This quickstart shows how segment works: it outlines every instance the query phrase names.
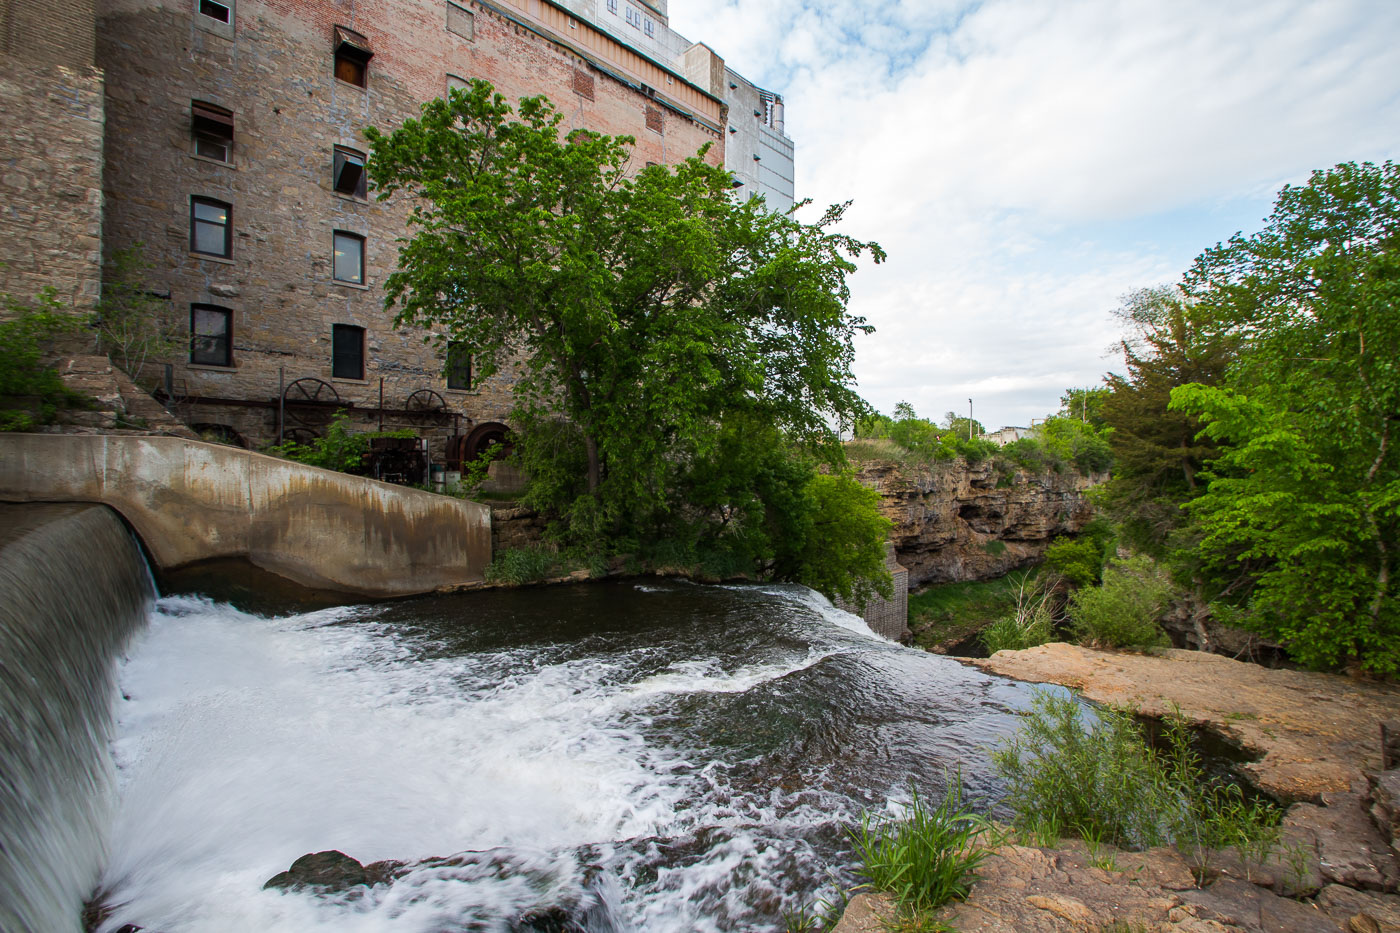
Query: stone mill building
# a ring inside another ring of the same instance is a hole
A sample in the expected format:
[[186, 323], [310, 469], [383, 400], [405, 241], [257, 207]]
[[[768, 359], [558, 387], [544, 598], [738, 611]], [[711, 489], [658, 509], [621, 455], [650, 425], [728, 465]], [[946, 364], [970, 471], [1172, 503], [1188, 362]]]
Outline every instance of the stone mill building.
[[392, 130], [429, 100], [473, 78], [487, 79], [510, 100], [543, 93], [564, 115], [564, 125], [636, 137], [635, 165], [678, 163], [709, 143], [708, 159], [731, 168], [738, 197], [762, 194], [778, 210], [793, 203], [793, 148], [783, 129], [783, 99], [736, 75], [708, 45], [690, 41], [669, 29], [666, 0], [74, 0], [0, 0], [0, 100], [8, 130], [1, 144], [0, 291], [26, 297], [48, 284], [78, 307], [90, 307], [97, 294], [102, 259], [139, 244], [146, 263], [145, 286], [189, 326], [188, 352], [144, 370], [141, 379], [187, 423], [235, 442], [257, 445], [285, 436], [304, 438], [322, 431], [334, 410], [347, 409], [358, 427], [414, 427], [448, 458], [500, 430], [510, 408], [508, 374], [482, 382], [472, 376], [470, 347], [435, 348], [417, 331], [395, 332], [381, 287], [395, 264], [409, 206], [402, 196], [378, 203], [366, 182], [364, 126]]

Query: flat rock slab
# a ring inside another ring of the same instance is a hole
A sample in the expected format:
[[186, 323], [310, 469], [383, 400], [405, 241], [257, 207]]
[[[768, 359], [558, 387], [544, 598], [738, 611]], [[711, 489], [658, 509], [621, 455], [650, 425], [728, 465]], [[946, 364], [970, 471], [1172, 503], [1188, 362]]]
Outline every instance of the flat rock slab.
[[1136, 707], [1145, 715], [1164, 716], [1175, 706], [1193, 724], [1213, 731], [1261, 759], [1244, 766], [1255, 786], [1283, 800], [1322, 803], [1323, 794], [1360, 790], [1367, 771], [1380, 771], [1379, 723], [1400, 720], [1400, 689], [1338, 675], [1271, 669], [1213, 654], [1173, 649], [1150, 655], [1111, 652], [1058, 643], [1017, 651], [1002, 651], [990, 658], [968, 661], [985, 670], [1023, 681], [1058, 684], [1080, 690], [1086, 698], [1102, 703]]
[[[1223, 872], [1204, 887], [1196, 887], [1190, 862], [1174, 847], [1134, 853], [1103, 846], [1091, 849], [1078, 840], [1064, 840], [1058, 850], [1008, 845], [992, 849], [966, 902], [947, 905], [935, 916], [960, 933], [1075, 933], [1119, 929], [1174, 933], [1400, 933], [1400, 898], [1331, 884], [1312, 898], [1292, 899]], [[892, 903], [884, 895], [865, 893], [854, 897], [833, 933], [875, 933], [890, 928], [881, 923], [895, 914]]]

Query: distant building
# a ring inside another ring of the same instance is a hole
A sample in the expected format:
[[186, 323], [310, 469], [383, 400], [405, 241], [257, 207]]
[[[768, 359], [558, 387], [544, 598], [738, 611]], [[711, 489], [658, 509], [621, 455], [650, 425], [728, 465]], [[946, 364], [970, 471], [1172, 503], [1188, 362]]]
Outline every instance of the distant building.
[[1003, 446], [1034, 435], [1035, 430], [1029, 427], [1011, 426], [1005, 426], [996, 431], [980, 435], [980, 439], [993, 442], [999, 446]]

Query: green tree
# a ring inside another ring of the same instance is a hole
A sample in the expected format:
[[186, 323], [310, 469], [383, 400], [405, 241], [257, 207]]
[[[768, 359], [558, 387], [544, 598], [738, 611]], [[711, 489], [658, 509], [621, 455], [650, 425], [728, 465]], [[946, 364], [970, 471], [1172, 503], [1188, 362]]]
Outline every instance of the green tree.
[[131, 247], [115, 251], [104, 272], [101, 297], [93, 321], [99, 348], [134, 381], [140, 381], [146, 362], [166, 361], [174, 357], [188, 338], [185, 322], [168, 297], [160, 297], [150, 292], [145, 282], [145, 274], [153, 265], [144, 258], [144, 245], [137, 243]]
[[1387, 164], [1343, 164], [1281, 192], [1263, 230], [1249, 237], [1237, 236], [1200, 256], [1185, 280], [1189, 295], [1246, 342], [1224, 386], [1188, 385], [1172, 391], [1172, 411], [1205, 421], [1204, 438], [1224, 449], [1209, 470], [1207, 491], [1188, 506], [1200, 535], [1197, 557], [1222, 598], [1245, 605], [1245, 624], [1284, 643], [1295, 658], [1314, 665], [1350, 664], [1382, 674], [1400, 671], [1400, 607], [1393, 582], [1400, 537], [1400, 460], [1396, 454], [1400, 397], [1400, 168]]
[[1216, 444], [1200, 435], [1201, 422], [1193, 413], [1169, 408], [1171, 390], [1186, 383], [1220, 384], [1240, 342], [1209, 306], [1204, 306], [1175, 287], [1136, 290], [1125, 297], [1117, 315], [1128, 331], [1120, 343], [1127, 372], [1105, 376], [1107, 392], [1101, 403], [1101, 415], [1109, 431], [1105, 434], [1112, 453], [1114, 473], [1102, 496], [1105, 505], [1135, 545], [1160, 554], [1181, 519], [1180, 505], [1201, 491], [1198, 475], [1206, 461], [1217, 455]]
[[852, 423], [869, 410], [852, 388], [853, 336], [871, 329], [848, 309], [847, 277], [863, 254], [882, 262], [880, 247], [834, 232], [845, 207], [831, 207], [812, 225], [731, 197], [731, 176], [699, 154], [676, 166], [649, 166], [633, 174], [632, 139], [576, 130], [561, 138], [560, 116], [544, 98], [522, 98], [517, 113], [484, 81], [424, 105], [422, 115], [389, 134], [365, 130], [373, 149], [368, 168], [382, 199], [401, 191], [412, 196], [411, 237], [400, 249], [399, 267], [386, 281], [387, 302], [399, 326], [424, 326], [436, 340], [469, 344], [484, 379], [505, 366], [517, 367], [514, 417], [520, 459], [531, 475], [530, 501], [560, 517], [559, 531], [581, 543], [638, 542], [668, 534], [736, 538], [735, 523], [759, 523], [747, 495], [695, 505], [684, 497], [702, 487], [741, 428], [779, 438], [774, 449], [826, 463], [839, 471], [844, 461], [832, 424]]
[[1096, 429], [1103, 429], [1105, 425], [1102, 411], [1104, 403], [1111, 391], [1105, 386], [1070, 388], [1061, 397], [1061, 406], [1058, 416], [1088, 423]]

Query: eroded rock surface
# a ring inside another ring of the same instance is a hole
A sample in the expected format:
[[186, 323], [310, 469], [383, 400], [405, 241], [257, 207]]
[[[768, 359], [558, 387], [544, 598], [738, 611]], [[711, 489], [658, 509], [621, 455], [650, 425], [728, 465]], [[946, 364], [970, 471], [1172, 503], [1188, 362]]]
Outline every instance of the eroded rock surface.
[[1085, 477], [1073, 472], [1032, 474], [1021, 471], [1004, 477], [990, 461], [970, 465], [958, 459], [919, 470], [905, 470], [893, 461], [874, 460], [858, 464], [857, 478], [880, 493], [879, 510], [895, 523], [890, 533], [901, 564], [909, 570], [909, 586], [988, 579], [1039, 561], [1053, 537], [1079, 532], [1095, 514], [1084, 493], [1102, 477]]
[[[1249, 874], [1218, 859], [1206, 862], [1206, 883], [1198, 888], [1196, 878], [1201, 866], [1172, 847], [1135, 853], [1066, 839], [1060, 849], [1007, 845], [994, 849], [979, 871], [980, 879], [965, 902], [945, 906], [936, 916], [961, 933], [1081, 933], [1118, 928], [1165, 933], [1346, 933], [1356, 930], [1400, 931], [1400, 897], [1330, 884], [1311, 898], [1286, 897], [1268, 885], [1288, 886], [1277, 866]], [[833, 933], [875, 933], [895, 910], [886, 897], [867, 894], [855, 897]]]
[[1059, 684], [1081, 690], [1085, 697], [1096, 702], [1132, 706], [1151, 716], [1165, 716], [1175, 705], [1187, 719], [1261, 758], [1243, 767], [1255, 786], [1283, 800], [1322, 803], [1322, 794], [1362, 793], [1367, 772], [1380, 770], [1379, 723], [1400, 720], [1400, 690], [1390, 686], [1359, 682], [1341, 675], [1271, 669], [1212, 654], [1175, 649], [1152, 655], [1110, 652], [1057, 643], [1017, 652], [1000, 652], [990, 658], [969, 661], [980, 668], [1024, 681]]

